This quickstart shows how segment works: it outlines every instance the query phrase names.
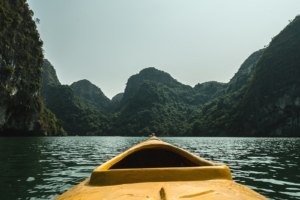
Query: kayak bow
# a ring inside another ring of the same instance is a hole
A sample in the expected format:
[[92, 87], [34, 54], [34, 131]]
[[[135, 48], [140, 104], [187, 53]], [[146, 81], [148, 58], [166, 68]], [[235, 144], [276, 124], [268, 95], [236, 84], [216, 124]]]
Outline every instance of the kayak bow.
[[230, 170], [227, 166], [207, 161], [184, 150], [162, 141], [153, 135], [148, 140], [137, 145], [110, 160], [98, 167], [92, 172], [91, 177], [56, 198], [58, 200], [109, 200], [113, 199], [120, 200], [142, 199], [153, 200], [167, 200], [180, 199], [184, 200], [213, 199], [237, 199], [235, 200], [248, 199], [268, 199], [249, 188], [234, 182], [232, 178]]

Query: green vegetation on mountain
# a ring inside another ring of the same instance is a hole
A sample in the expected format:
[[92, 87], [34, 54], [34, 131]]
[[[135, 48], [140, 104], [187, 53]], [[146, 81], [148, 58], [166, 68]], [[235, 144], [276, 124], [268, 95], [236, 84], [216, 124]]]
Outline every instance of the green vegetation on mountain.
[[300, 136], [300, 125], [299, 121], [300, 117], [300, 56], [300, 16], [298, 15], [294, 20], [289, 23], [278, 35], [274, 37], [268, 47], [264, 52], [259, 61], [256, 65], [252, 80], [248, 87], [247, 94], [243, 102], [242, 107], [244, 111], [243, 122], [244, 131], [247, 135], [258, 136]]
[[[274, 38], [265, 50], [261, 50], [251, 55], [244, 63], [246, 68], [241, 67], [240, 70], [228, 85], [227, 91], [226, 95], [220, 97], [207, 104], [200, 110], [198, 115], [194, 117], [195, 121], [193, 127], [196, 133], [202, 133], [208, 136], [216, 135], [231, 136], [299, 136], [299, 132], [300, 122], [299, 124], [300, 104], [299, 96], [300, 90], [299, 80], [300, 74], [300, 61], [299, 56], [300, 48], [300, 18], [298, 15], [289, 25]], [[244, 77], [242, 81], [239, 81], [238, 77]], [[248, 60], [252, 62], [247, 64]], [[248, 71], [251, 73], [244, 73]]]
[[192, 110], [183, 101], [183, 99], [177, 91], [178, 88], [170, 88], [160, 83], [148, 81], [143, 81], [131, 99], [122, 110], [118, 116], [114, 126], [114, 133], [122, 135], [147, 135], [154, 132], [166, 135], [184, 135], [186, 131], [185, 127], [186, 115]]
[[120, 101], [119, 102], [122, 100], [124, 93], [119, 93], [113, 97], [112, 100], [114, 102]]
[[97, 87], [87, 80], [81, 80], [71, 84], [70, 87], [74, 90], [78, 97], [80, 97], [83, 102], [89, 107], [101, 110], [107, 110], [109, 109], [110, 101], [103, 93], [100, 88]]
[[42, 86], [43, 87], [44, 87], [49, 84], [60, 85], [62, 84], [59, 81], [55, 70], [51, 63], [46, 59], [44, 59], [43, 62], [42, 68], [43, 70], [43, 74], [42, 79], [43, 77]]
[[164, 135], [191, 136], [189, 121], [190, 116], [196, 109], [201, 109], [202, 105], [218, 95], [217, 93], [222, 93], [225, 84], [215, 82], [211, 82], [197, 85], [195, 88], [182, 84], [173, 78], [168, 73], [152, 68], [146, 68], [139, 73], [129, 78], [122, 101], [119, 107], [120, 112], [117, 113], [117, 117], [113, 127], [113, 131], [115, 134], [126, 135], [146, 135], [155, 132]]
[[56, 117], [64, 122], [64, 129], [67, 131], [68, 135], [106, 135], [109, 129], [111, 129], [110, 124], [111, 124], [109, 116], [102, 114], [99, 110], [87, 107], [79, 97], [78, 97], [73, 89], [66, 85], [47, 85], [47, 87], [43, 88], [43, 94], [46, 101], [46, 107], [50, 109], [54, 114], [55, 112]]
[[142, 70], [128, 79], [124, 93], [117, 94], [112, 100], [108, 99], [99, 88], [87, 80], [80, 80], [69, 86], [60, 84], [54, 68], [49, 61], [43, 58], [42, 42], [36, 27], [33, 14], [24, 0], [7, 0], [0, 3], [0, 135], [66, 135], [65, 129], [71, 135], [133, 135], [138, 136], [147, 135], [155, 131], [158, 135], [187, 136], [300, 136], [300, 29], [300, 15], [292, 21], [276, 36], [272, 40], [268, 46], [251, 54], [240, 67], [229, 83], [221, 83], [214, 81], [198, 84], [194, 87], [182, 84], [176, 80], [169, 74], [151, 67]]
[[261, 49], [251, 54], [244, 62], [241, 66], [238, 71], [233, 77], [227, 85], [226, 88], [226, 93], [231, 93], [237, 91], [244, 86], [248, 85], [252, 74], [255, 67], [256, 63], [259, 59], [264, 51], [264, 49]]
[[141, 84], [145, 81], [150, 81], [162, 84], [168, 86], [172, 88], [177, 88], [178, 92], [184, 93], [187, 92], [192, 89], [190, 86], [184, 85], [180, 83], [176, 80], [171, 77], [168, 73], [158, 70], [152, 67], [144, 69], [138, 74], [134, 75], [130, 77], [126, 85], [125, 91], [123, 97], [121, 101], [122, 106], [126, 105], [135, 94], [136, 91], [140, 88], [140, 84]]
[[209, 81], [211, 82], [206, 82], [201, 84], [197, 84], [194, 88], [195, 92], [197, 93], [195, 99], [197, 99], [197, 102], [201, 104], [203, 104], [209, 101], [222, 95], [224, 95], [224, 90], [227, 84], [222, 83], [214, 81]]
[[57, 77], [54, 67], [46, 60], [44, 60], [43, 69], [46, 73], [43, 74], [43, 84], [41, 89], [41, 93], [46, 103], [46, 107], [53, 112], [63, 125], [64, 129], [67, 131], [68, 135], [107, 135], [109, 130], [111, 129], [111, 122], [113, 115], [107, 114], [105, 110], [110, 108], [110, 100], [104, 95], [100, 89], [85, 79], [74, 83], [70, 86], [66, 85], [61, 85]]
[[260, 58], [264, 50], [260, 50], [251, 54], [244, 62], [240, 67], [237, 73], [232, 78], [229, 83], [221, 85], [223, 86], [217, 90], [216, 94], [212, 100], [205, 104], [201, 109], [194, 112], [190, 120], [191, 122], [191, 131], [193, 135], [204, 136], [238, 136], [239, 134], [243, 134], [243, 130], [241, 127], [241, 121], [243, 113], [240, 107], [241, 102], [244, 98], [245, 92], [248, 85], [251, 80], [252, 75], [256, 64]]
[[110, 112], [114, 112], [120, 105], [120, 103], [123, 97], [124, 93], [118, 93], [118, 94], [114, 96], [111, 100], [109, 108]]
[[[43, 43], [37, 30], [35, 22], [33, 19], [33, 11], [30, 10], [27, 3], [21, 0], [6, 0], [0, 2], [0, 90], [0, 125], [1, 135], [40, 135], [46, 132], [50, 134], [64, 134], [59, 122], [48, 110], [44, 108], [44, 104], [39, 92], [42, 80], [42, 74], [43, 52], [42, 47]], [[56, 128], [57, 132], [50, 132]]]

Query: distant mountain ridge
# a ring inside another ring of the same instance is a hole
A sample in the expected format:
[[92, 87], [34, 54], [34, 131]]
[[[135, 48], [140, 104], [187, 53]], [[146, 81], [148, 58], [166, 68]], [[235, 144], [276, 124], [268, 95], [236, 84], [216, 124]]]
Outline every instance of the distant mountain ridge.
[[[269, 46], [253, 53], [242, 64], [237, 72], [228, 83], [221, 83], [214, 81], [198, 84], [194, 87], [182, 84], [173, 78], [170, 74], [152, 67], [143, 69], [139, 73], [132, 76], [128, 79], [124, 93], [120, 93], [110, 100], [102, 93], [101, 89], [86, 80], [75, 82], [71, 86], [47, 85], [45, 96], [47, 104], [54, 113], [65, 122], [64, 128], [72, 135], [76, 134], [85, 135], [133, 135], [137, 136], [146, 135], [155, 132], [159, 135], [174, 136], [299, 136], [300, 102], [299, 98], [300, 88], [300, 53], [300, 18], [296, 17], [281, 33], [273, 39]], [[49, 94], [53, 100], [49, 100]]]
[[146, 81], [150, 81], [160, 83], [171, 87], [175, 87], [176, 86], [190, 88], [190, 86], [186, 86], [180, 83], [176, 80], [171, 77], [168, 73], [158, 70], [153, 67], [149, 67], [151, 68], [146, 68], [140, 71], [139, 74], [134, 75], [129, 78], [127, 82], [123, 97], [121, 101], [121, 105], [125, 105], [138, 89], [142, 83]]

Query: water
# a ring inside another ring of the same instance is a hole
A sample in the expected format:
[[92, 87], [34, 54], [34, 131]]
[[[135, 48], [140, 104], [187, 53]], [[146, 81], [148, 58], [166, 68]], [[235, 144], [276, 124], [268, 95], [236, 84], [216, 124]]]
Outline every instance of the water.
[[[0, 195], [1, 199], [52, 199], [89, 177], [92, 170], [101, 164], [134, 145], [147, 139], [142, 137], [42, 137], [40, 138], [0, 138]], [[300, 138], [174, 138], [166, 137], [161, 139], [180, 147], [208, 160], [228, 165], [230, 168], [235, 181], [249, 187], [267, 197], [271, 199], [300, 199], [300, 157], [299, 153], [300, 149]]]

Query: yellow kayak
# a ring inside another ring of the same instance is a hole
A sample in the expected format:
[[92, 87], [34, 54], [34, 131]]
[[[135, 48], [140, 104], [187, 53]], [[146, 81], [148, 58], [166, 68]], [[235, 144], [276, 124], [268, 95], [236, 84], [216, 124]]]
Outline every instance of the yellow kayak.
[[203, 200], [209, 199], [222, 200], [236, 199], [234, 200], [253, 199], [261, 200], [268, 199], [249, 188], [233, 182], [230, 170], [227, 166], [208, 161], [194, 155], [182, 149], [162, 141], [153, 135], [148, 140], [133, 147], [98, 167], [92, 172], [91, 177], [56, 198], [56, 200], [110, 200], [114, 199], [119, 200]]

